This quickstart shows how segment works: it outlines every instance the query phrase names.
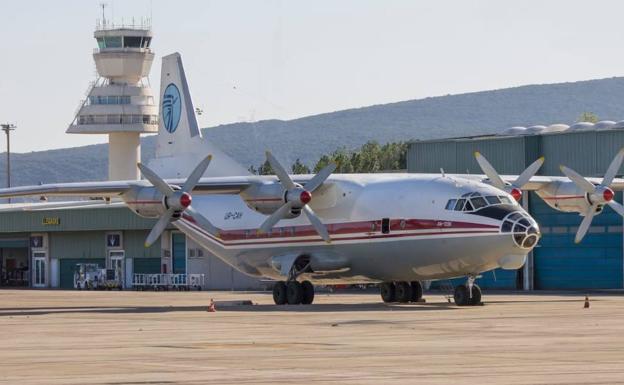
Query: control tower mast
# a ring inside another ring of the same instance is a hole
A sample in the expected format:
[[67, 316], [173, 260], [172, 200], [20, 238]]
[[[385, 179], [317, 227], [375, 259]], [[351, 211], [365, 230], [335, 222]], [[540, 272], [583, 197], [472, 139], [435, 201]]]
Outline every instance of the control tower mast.
[[136, 165], [140, 160], [140, 133], [158, 133], [158, 109], [154, 102], [153, 92], [147, 79], [155, 55], [150, 47], [153, 36], [149, 22], [143, 22], [139, 25], [127, 25], [115, 26], [103, 18], [97, 25], [94, 35], [98, 45], [93, 55], [99, 77], [89, 88], [86, 99], [82, 102], [73, 121], [66, 132], [84, 134], [109, 134], [109, 180], [136, 180], [141, 177]]

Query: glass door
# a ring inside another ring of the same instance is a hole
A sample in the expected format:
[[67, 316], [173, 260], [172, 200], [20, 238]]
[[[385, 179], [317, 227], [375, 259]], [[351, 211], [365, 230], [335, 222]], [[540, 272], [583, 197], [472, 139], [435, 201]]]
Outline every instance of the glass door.
[[44, 252], [33, 252], [33, 276], [34, 274], [33, 281], [33, 287], [46, 287], [47, 285], [46, 272], [47, 268], [46, 255]]
[[121, 251], [109, 251], [109, 261], [108, 268], [115, 271], [115, 281], [119, 282], [123, 288], [124, 284], [124, 264], [125, 254], [123, 250]]

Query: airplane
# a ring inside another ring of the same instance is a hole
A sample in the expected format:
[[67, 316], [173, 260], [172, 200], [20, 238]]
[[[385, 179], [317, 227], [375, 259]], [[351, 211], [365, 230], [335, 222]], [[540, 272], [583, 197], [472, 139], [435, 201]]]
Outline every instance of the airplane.
[[[484, 272], [498, 268], [515, 269], [521, 268], [541, 237], [539, 225], [519, 204], [524, 190], [533, 190], [555, 210], [580, 213], [584, 218], [575, 239], [580, 242], [595, 216], [607, 205], [623, 216], [624, 207], [613, 200], [615, 191], [624, 190], [624, 180], [615, 178], [624, 158], [624, 149], [619, 151], [602, 179], [585, 178], [569, 168], [561, 167], [565, 177], [535, 175], [545, 159], [539, 158], [518, 176], [500, 176], [482, 154], [474, 154], [485, 175], [435, 174], [334, 174], [335, 165], [330, 164], [314, 175], [290, 175], [270, 151], [265, 154], [276, 176], [253, 175], [203, 137], [198, 127], [180, 54], [174, 53], [163, 58], [161, 77], [161, 116], [155, 157], [148, 165], [137, 164], [145, 180], [45, 184], [0, 189], [0, 197], [49, 196], [82, 197], [120, 201], [139, 216], [158, 220], [146, 238], [146, 247], [157, 241], [164, 230], [171, 224], [208, 251], [243, 273], [275, 281], [272, 295], [276, 305], [312, 304], [314, 300], [315, 284], [350, 284], [379, 283], [382, 301], [389, 303], [419, 302], [422, 297], [422, 281], [466, 277], [466, 282], [454, 288], [454, 302], [461, 307], [481, 304], [482, 292], [474, 280]], [[84, 202], [69, 202], [64, 207], [85, 206]]]

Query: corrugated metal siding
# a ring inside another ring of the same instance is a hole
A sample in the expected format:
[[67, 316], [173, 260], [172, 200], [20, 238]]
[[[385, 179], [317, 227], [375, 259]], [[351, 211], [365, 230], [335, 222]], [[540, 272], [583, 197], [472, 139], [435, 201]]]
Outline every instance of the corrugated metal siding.
[[73, 232], [51, 233], [49, 240], [49, 250], [52, 258], [66, 259], [67, 258], [106, 258], [105, 237], [105, 232], [97, 231], [95, 232]]
[[149, 231], [145, 230], [128, 230], [123, 232], [123, 247], [125, 251], [125, 256], [128, 258], [155, 258], [160, 259], [160, 249], [161, 245], [160, 238], [149, 247], [147, 249], [144, 244]]
[[[531, 199], [531, 212], [542, 228], [543, 236], [538, 246], [534, 250], [534, 289], [592, 289], [623, 288], [622, 231], [622, 218], [608, 207], [599, 215], [595, 217], [589, 232], [580, 244], [575, 244], [574, 239], [576, 231], [582, 219], [577, 213], [562, 213], [550, 208], [538, 197], [532, 192]], [[617, 199], [621, 201], [621, 193], [617, 193]]]
[[[540, 175], [562, 175], [560, 169], [560, 165], [564, 165], [573, 169], [586, 176], [596, 176], [596, 131], [590, 131], [588, 132], [577, 132], [562, 134], [543, 135], [541, 138], [543, 153], [545, 157], [545, 162], [540, 171]], [[613, 157], [614, 153], [609, 156]]]
[[[142, 218], [123, 207], [108, 208], [59, 210], [39, 211], [30, 211], [10, 212], [0, 213], [0, 233], [17, 232], [51, 232], [85, 230], [123, 230], [150, 229], [155, 224], [155, 220]], [[43, 218], [59, 218], [61, 224], [57, 225], [43, 225]]]
[[525, 147], [524, 137], [512, 137], [508, 138], [499, 138], [475, 140], [457, 141], [457, 164], [455, 172], [460, 173], [483, 174], [476, 161], [474, 153], [478, 150], [491, 162], [500, 174], [515, 174], [519, 173], [524, 169]]
[[440, 172], [440, 168], [444, 168], [445, 172], [456, 173], [456, 153], [456, 142], [413, 142], [408, 148], [408, 156], [407, 160], [409, 172], [436, 173]]

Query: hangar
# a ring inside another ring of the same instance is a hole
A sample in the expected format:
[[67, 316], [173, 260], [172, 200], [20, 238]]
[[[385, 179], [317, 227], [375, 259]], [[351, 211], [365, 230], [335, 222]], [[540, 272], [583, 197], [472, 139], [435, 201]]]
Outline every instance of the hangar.
[[[584, 122], [571, 125], [555, 124], [550, 126], [514, 127], [496, 135], [417, 141], [411, 141], [408, 146], [407, 163], [408, 172], [433, 173], [441, 172], [461, 174], [466, 173], [483, 174], [474, 157], [475, 150], [481, 152], [502, 175], [518, 174], [540, 156], [545, 156], [545, 162], [537, 175], [561, 176], [560, 165], [565, 165], [588, 177], [602, 177], [614, 155], [624, 146], [624, 122], [601, 121], [595, 124]], [[585, 239], [578, 245], [574, 243], [574, 237], [582, 218], [578, 214], [558, 212], [546, 205], [535, 193], [523, 194], [523, 205], [539, 223], [543, 234], [539, 244], [530, 255], [527, 264], [518, 271], [498, 270], [484, 274], [479, 281], [481, 287], [530, 290], [569, 289], [619, 289], [624, 287], [624, 266], [622, 218], [608, 207], [596, 216]], [[616, 194], [616, 200], [622, 202], [622, 192]]]
[[[0, 212], [0, 286], [73, 289], [76, 266], [82, 264], [97, 264], [100, 268], [119, 269], [123, 288], [131, 288], [136, 274], [204, 274], [202, 289], [256, 289], [262, 287], [262, 283], [235, 270], [214, 256], [205, 252], [191, 240], [171, 226], [155, 244], [146, 249], [143, 242], [156, 221], [139, 217], [126, 208], [118, 205], [103, 205], [74, 209], [61, 209], [12, 211]], [[27, 207], [31, 204], [14, 204], [13, 210], [17, 207]]]

